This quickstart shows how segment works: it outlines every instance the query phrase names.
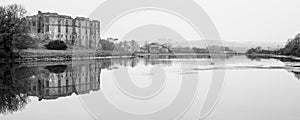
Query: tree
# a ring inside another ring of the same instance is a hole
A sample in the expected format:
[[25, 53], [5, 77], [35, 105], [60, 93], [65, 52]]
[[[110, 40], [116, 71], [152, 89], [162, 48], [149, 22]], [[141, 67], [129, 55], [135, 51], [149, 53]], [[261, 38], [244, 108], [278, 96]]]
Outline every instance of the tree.
[[38, 44], [38, 40], [33, 38], [28, 35], [24, 35], [22, 36], [18, 36], [18, 39], [16, 40], [14, 45], [18, 50], [32, 48], [36, 48], [38, 47], [37, 42]]
[[0, 44], [1, 52], [4, 52], [1, 57], [4, 57], [9, 59], [10, 60], [14, 59], [14, 55], [13, 53], [14, 49], [17, 49], [15, 45], [17, 42], [22, 40], [22, 37], [19, 36], [26, 36], [29, 30], [27, 24], [26, 26], [26, 22], [25, 17], [27, 12], [22, 6], [15, 4], [11, 4], [13, 5], [4, 6], [0, 6]]
[[106, 40], [100, 40], [99, 42], [101, 45], [103, 50], [107, 50], [111, 51], [114, 50], [115, 46], [113, 42]]
[[66, 44], [64, 44], [66, 43], [60, 40], [53, 40], [55, 41], [51, 41], [46, 45], [44, 45], [47, 49], [52, 50], [66, 50], [68, 48]]
[[289, 39], [287, 42], [287, 43], [284, 48], [281, 49], [277, 52], [284, 55], [287, 55], [300, 56], [300, 33], [296, 35], [293, 39]]

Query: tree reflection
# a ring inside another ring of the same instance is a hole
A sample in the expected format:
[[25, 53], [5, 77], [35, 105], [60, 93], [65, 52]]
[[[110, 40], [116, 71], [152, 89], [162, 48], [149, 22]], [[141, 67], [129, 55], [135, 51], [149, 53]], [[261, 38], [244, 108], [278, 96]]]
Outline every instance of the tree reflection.
[[294, 75], [296, 78], [300, 80], [300, 72], [296, 71], [291, 71]]
[[21, 109], [27, 104], [28, 99], [27, 92], [27, 88], [28, 84], [26, 80], [20, 80], [16, 79], [16, 74], [18, 74], [16, 70], [15, 65], [11, 63], [7, 63], [5, 64], [1, 64], [0, 67], [0, 113], [4, 114], [11, 113], [12, 113]]
[[300, 60], [299, 59], [295, 59], [291, 57], [285, 56], [269, 56], [255, 55], [246, 55], [247, 58], [253, 60], [257, 61], [261, 61], [261, 59], [274, 59], [278, 60], [282, 62], [299, 62]]
[[55, 73], [62, 73], [66, 70], [68, 66], [66, 65], [56, 65], [52, 66], [47, 66], [44, 68], [50, 71], [48, 72]]
[[[142, 59], [106, 59], [104, 60], [78, 61], [76, 61], [69, 63], [64, 63], [60, 65], [50, 65], [46, 66], [45, 67], [45, 63], [40, 63], [30, 64], [24, 64], [20, 65], [11, 63], [0, 64], [0, 114], [4, 114], [11, 113], [18, 111], [25, 107], [29, 100], [28, 96], [32, 96], [37, 97], [39, 101], [42, 100], [53, 100], [62, 97], [70, 96], [74, 93], [77, 95], [85, 94], [89, 94], [90, 91], [96, 91], [100, 90], [100, 78], [101, 70], [104, 69], [110, 70], [119, 68], [117, 66], [133, 67], [137, 66]], [[143, 59], [145, 60], [149, 60], [150, 64], [171, 64], [172, 61], [165, 60]], [[47, 65], [52, 63], [46, 63]]]

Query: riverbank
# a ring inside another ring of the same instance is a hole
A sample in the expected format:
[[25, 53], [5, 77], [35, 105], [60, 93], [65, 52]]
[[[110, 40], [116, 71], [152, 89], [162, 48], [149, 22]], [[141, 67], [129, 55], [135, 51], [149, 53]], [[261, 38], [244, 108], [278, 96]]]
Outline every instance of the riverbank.
[[[237, 55], [242, 55], [237, 53], [233, 54], [228, 53], [226, 54], [220, 54], [216, 53], [212, 54], [206, 53], [163, 53], [155, 54], [141, 53], [137, 53], [122, 51], [110, 51], [100, 50], [81, 48], [71, 48], [73, 49], [61, 50], [57, 50], [37, 49], [27, 49], [23, 50], [18, 53], [19, 57], [15, 59], [14, 63], [15, 62], [20, 63], [41, 62], [61, 62], [74, 61], [83, 60], [104, 59], [108, 59], [129, 58], [139, 57], [158, 56], [165, 56], [174, 57], [189, 56], [197, 58], [198, 57], [205, 57], [209, 58], [214, 57], [227, 57]], [[0, 62], [5, 62], [5, 60], [0, 60]]]
[[19, 58], [15, 59], [15, 62], [22, 62], [20, 63], [27, 62], [57, 62], [72, 61], [77, 60], [96, 59], [102, 59], [121, 58], [130, 58], [134, 57], [132, 54], [132, 53], [120, 51], [106, 51], [102, 50], [82, 49], [77, 49], [71, 50], [73, 49], [65, 50], [56, 50], [36, 49], [27, 49], [19, 52]]
[[271, 54], [244, 54], [250, 58], [254, 58], [252, 59], [259, 58], [271, 58], [283, 60], [290, 61], [300, 61], [300, 57], [294, 56], [279, 55]]
[[245, 55], [241, 53], [161, 53], [157, 54], [145, 53], [135, 53], [135, 56], [140, 57], [155, 56], [155, 55], [160, 56], [170, 56], [175, 57], [184, 56], [199, 57], [199, 56], [211, 58], [209, 57], [223, 57], [230, 56], [241, 55]]

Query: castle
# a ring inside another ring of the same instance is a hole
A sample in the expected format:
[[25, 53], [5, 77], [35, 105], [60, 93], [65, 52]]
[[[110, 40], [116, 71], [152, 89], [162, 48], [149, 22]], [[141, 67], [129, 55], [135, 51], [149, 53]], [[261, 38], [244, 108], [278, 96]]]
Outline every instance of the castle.
[[61, 15], [60, 15], [56, 13], [48, 13], [50, 12], [42, 13], [40, 10], [37, 15], [29, 16], [26, 17], [27, 23], [29, 27], [30, 25], [30, 33], [32, 37], [37, 38], [43, 40], [61, 40], [68, 44], [82, 46], [90, 48], [97, 48], [102, 47], [99, 45], [100, 35], [100, 21], [96, 20], [91, 20], [88, 18], [81, 17], [77, 17], [73, 19], [71, 16]]

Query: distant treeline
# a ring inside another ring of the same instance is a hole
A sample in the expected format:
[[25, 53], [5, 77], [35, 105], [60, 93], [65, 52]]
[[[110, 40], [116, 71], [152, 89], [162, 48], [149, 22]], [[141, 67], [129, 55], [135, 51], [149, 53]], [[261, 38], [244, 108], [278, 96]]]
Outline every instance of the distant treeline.
[[189, 48], [191, 47], [175, 47], [171, 48], [174, 53], [235, 53], [237, 52], [233, 50], [228, 47], [220, 46], [209, 46], [205, 48], [199, 48], [195, 47]]
[[289, 39], [284, 47], [276, 50], [266, 50], [259, 46], [258, 47], [249, 49], [246, 53], [247, 54], [274, 54], [279, 55], [296, 56], [300, 56], [300, 33], [298, 33], [294, 38], [290, 39]]

